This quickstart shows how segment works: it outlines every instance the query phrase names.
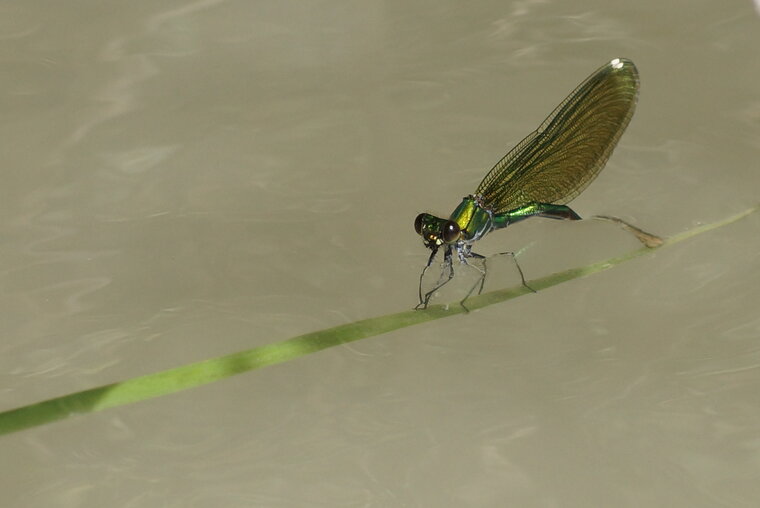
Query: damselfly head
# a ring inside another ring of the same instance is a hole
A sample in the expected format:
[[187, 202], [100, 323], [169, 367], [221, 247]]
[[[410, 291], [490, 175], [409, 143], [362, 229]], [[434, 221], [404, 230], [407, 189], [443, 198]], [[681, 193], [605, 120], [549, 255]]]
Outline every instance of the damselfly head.
[[439, 218], [427, 213], [421, 213], [416, 218], [414, 223], [415, 231], [423, 238], [423, 242], [426, 247], [433, 249], [445, 244], [451, 244], [457, 242], [461, 236], [461, 230], [458, 224], [453, 221]]

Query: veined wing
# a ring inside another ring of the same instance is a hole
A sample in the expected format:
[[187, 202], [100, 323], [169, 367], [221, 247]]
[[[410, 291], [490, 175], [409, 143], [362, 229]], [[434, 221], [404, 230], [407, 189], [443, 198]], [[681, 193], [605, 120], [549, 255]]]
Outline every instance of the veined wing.
[[583, 191], [603, 168], [634, 112], [639, 88], [638, 72], [632, 61], [620, 58], [607, 63], [586, 79], [558, 106], [538, 128], [519, 143], [492, 168], [476, 190], [485, 206], [495, 213], [502, 213], [533, 202], [560, 204], [566, 204]]

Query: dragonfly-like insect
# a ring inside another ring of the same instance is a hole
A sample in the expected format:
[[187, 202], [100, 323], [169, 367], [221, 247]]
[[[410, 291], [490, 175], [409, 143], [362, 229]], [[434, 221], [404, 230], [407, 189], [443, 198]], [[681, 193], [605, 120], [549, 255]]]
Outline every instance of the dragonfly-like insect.
[[[460, 263], [477, 268], [481, 277], [460, 302], [462, 306], [479, 284], [482, 292], [486, 274], [485, 263], [482, 270], [467, 261], [472, 258], [486, 259], [472, 250], [473, 244], [491, 231], [503, 228], [532, 216], [571, 220], [582, 219], [567, 204], [584, 190], [603, 168], [634, 113], [639, 89], [638, 72], [632, 60], [617, 58], [608, 62], [592, 74], [564, 99], [538, 128], [521, 141], [490, 170], [473, 194], [466, 197], [446, 220], [424, 212], [416, 217], [414, 227], [431, 253], [420, 277], [418, 308], [426, 308], [433, 294], [450, 281], [454, 275], [452, 256], [455, 251]], [[422, 293], [423, 278], [439, 250], [443, 249], [443, 272], [432, 290]], [[515, 260], [523, 285], [530, 289], [519, 266]]]

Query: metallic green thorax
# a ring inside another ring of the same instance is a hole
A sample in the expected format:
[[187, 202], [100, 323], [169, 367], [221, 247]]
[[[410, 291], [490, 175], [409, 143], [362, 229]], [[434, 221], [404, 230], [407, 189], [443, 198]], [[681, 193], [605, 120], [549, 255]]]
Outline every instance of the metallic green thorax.
[[492, 213], [481, 206], [473, 196], [469, 196], [464, 198], [460, 205], [451, 214], [449, 220], [457, 223], [461, 232], [460, 240], [469, 244], [473, 243], [481, 238], [493, 229], [494, 223]]

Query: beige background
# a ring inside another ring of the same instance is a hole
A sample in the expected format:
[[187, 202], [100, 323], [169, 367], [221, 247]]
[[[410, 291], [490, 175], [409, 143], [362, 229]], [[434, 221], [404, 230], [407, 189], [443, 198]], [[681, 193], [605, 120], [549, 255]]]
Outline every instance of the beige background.
[[[0, 4], [0, 410], [371, 316], [408, 309], [416, 303], [417, 277], [428, 256], [411, 224], [421, 210], [447, 215], [507, 150], [535, 127], [584, 78], [608, 59], [623, 55], [636, 61], [643, 79], [639, 109], [605, 171], [571, 206], [583, 216], [611, 213], [665, 236], [742, 211], [759, 201], [760, 20], [750, 1], [618, 1], [260, 2], [208, 1], [31, 1]], [[0, 438], [0, 489], [3, 507], [546, 506], [755, 506], [760, 496], [760, 333], [758, 251], [758, 216], [607, 272], [474, 313], [412, 328], [175, 395]], [[517, 249], [528, 279], [635, 248], [635, 240], [607, 223], [535, 220], [490, 235], [476, 250], [485, 254]], [[491, 288], [518, 282], [507, 264], [488, 280]], [[464, 286], [455, 284], [436, 301], [452, 300]]]

